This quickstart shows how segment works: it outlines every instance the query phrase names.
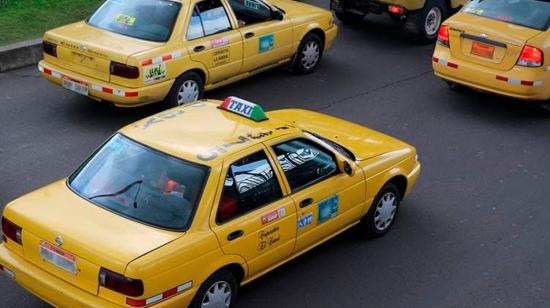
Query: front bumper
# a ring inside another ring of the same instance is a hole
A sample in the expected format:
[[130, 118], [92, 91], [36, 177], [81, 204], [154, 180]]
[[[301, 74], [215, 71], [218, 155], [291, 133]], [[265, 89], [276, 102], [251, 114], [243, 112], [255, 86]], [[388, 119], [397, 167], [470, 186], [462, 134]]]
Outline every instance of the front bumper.
[[438, 45], [436, 46], [432, 60], [433, 68], [435, 75], [445, 80], [479, 90], [524, 100], [545, 100], [550, 98], [550, 71], [544, 71], [544, 68], [529, 68], [517, 66], [508, 71], [500, 71], [462, 60], [454, 58], [451, 53], [449, 48]]
[[64, 78], [74, 81], [87, 84], [88, 90], [88, 96], [94, 99], [111, 102], [116, 106], [121, 107], [134, 107], [156, 102], [162, 101], [169, 91], [174, 81], [170, 80], [139, 88], [129, 88], [96, 79], [67, 70], [42, 60], [38, 63], [38, 68], [44, 77], [51, 82], [62, 87]]
[[403, 198], [404, 198], [409, 195], [413, 188], [420, 174], [421, 168], [421, 163], [417, 160], [413, 170], [407, 175], [407, 189]]
[[324, 48], [325, 50], [331, 47], [337, 35], [338, 31], [338, 28], [334, 23], [331, 27], [325, 31], [325, 46]]

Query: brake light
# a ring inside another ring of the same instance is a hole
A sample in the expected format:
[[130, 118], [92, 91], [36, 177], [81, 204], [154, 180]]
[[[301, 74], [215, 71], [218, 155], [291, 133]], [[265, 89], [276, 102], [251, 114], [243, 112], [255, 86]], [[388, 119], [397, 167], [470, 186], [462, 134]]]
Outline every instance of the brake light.
[[54, 57], [57, 57], [57, 44], [52, 43], [47, 41], [43, 41], [43, 52]]
[[110, 73], [113, 75], [130, 79], [135, 79], [139, 77], [139, 70], [137, 67], [131, 66], [116, 62], [111, 62], [110, 67]]
[[117, 273], [101, 268], [99, 275], [99, 284], [106, 288], [125, 295], [136, 297], [143, 295], [144, 289], [142, 280], [133, 279], [129, 278]]
[[388, 10], [391, 13], [399, 15], [404, 15], [406, 12], [405, 8], [402, 7], [397, 5], [389, 5]]
[[529, 67], [538, 67], [542, 66], [543, 60], [543, 52], [539, 49], [535, 47], [527, 45], [523, 48], [519, 60], [517, 61], [517, 65]]
[[2, 223], [1, 221], [2, 227], [3, 239], [5, 242], [7, 237], [8, 238], [17, 243], [21, 245], [22, 245], [22, 228], [10, 221], [4, 217], [2, 217]]
[[448, 26], [446, 25], [441, 25], [439, 30], [438, 35], [437, 42], [441, 45], [447, 47], [449, 47], [449, 35]]

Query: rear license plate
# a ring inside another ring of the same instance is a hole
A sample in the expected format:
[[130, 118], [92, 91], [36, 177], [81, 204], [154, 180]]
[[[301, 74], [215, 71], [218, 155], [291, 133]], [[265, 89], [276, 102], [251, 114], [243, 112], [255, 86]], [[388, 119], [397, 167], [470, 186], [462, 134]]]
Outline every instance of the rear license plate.
[[73, 274], [77, 274], [76, 261], [76, 257], [73, 255], [47, 242], [43, 241], [40, 244], [40, 254], [43, 259], [48, 262], [60, 268]]
[[88, 86], [86, 83], [82, 82], [76, 82], [66, 78], [64, 78], [63, 81], [63, 87], [70, 90], [83, 95], [88, 96]]
[[484, 58], [493, 59], [495, 50], [495, 46], [473, 41], [471, 49], [471, 54], [479, 56]]

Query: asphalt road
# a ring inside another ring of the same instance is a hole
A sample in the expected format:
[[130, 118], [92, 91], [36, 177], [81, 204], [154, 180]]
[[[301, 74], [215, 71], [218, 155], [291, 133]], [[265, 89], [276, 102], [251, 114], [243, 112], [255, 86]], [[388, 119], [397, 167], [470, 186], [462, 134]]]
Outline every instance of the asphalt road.
[[[397, 223], [388, 235], [378, 240], [364, 240], [357, 230], [353, 229], [243, 288], [238, 305], [244, 307], [547, 307], [550, 303], [550, 208], [550, 141], [550, 115], [528, 104], [467, 90], [452, 91], [432, 74], [430, 59], [433, 46], [419, 45], [382, 18], [371, 18], [361, 27], [342, 27], [334, 48], [326, 53], [320, 68], [316, 73], [305, 76], [294, 76], [283, 70], [275, 70], [209, 93], [207, 97], [218, 98], [235, 95], [261, 103], [268, 110], [287, 107], [298, 107], [326, 112], [379, 130], [416, 145], [424, 169], [414, 192], [403, 204]], [[0, 74], [0, 204], [69, 174], [97, 145], [123, 125], [160, 110], [158, 106], [129, 110], [111, 109], [78, 95], [53, 86], [38, 76], [35, 67]], [[0, 307], [42, 307], [46, 305], [4, 277], [0, 277]]]

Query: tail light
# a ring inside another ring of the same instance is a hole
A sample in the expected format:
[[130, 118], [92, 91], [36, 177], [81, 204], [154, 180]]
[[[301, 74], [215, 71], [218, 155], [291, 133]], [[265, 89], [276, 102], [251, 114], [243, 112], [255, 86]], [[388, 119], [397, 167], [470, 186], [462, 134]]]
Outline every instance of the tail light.
[[404, 15], [406, 12], [405, 8], [402, 7], [397, 5], [389, 5], [388, 10], [390, 13], [400, 15]]
[[139, 70], [137, 67], [131, 66], [116, 62], [112, 61], [110, 65], [110, 73], [113, 75], [130, 79], [135, 79], [139, 77]]
[[21, 245], [22, 243], [22, 228], [10, 221], [4, 217], [2, 217], [2, 223], [1, 221], [2, 227], [3, 238], [4, 242], [8, 238], [17, 243]]
[[449, 33], [448, 26], [446, 25], [441, 25], [438, 33], [437, 42], [441, 45], [447, 47], [449, 47]]
[[125, 295], [133, 297], [137, 297], [143, 295], [144, 289], [142, 280], [128, 278], [120, 274], [101, 268], [99, 275], [99, 284], [106, 288]]
[[43, 41], [43, 51], [44, 53], [54, 57], [57, 57], [57, 45], [53, 43], [47, 41]]
[[542, 50], [538, 49], [538, 48], [527, 45], [523, 48], [519, 60], [517, 61], [517, 65], [529, 67], [538, 67], [542, 66], [543, 60], [543, 54]]

